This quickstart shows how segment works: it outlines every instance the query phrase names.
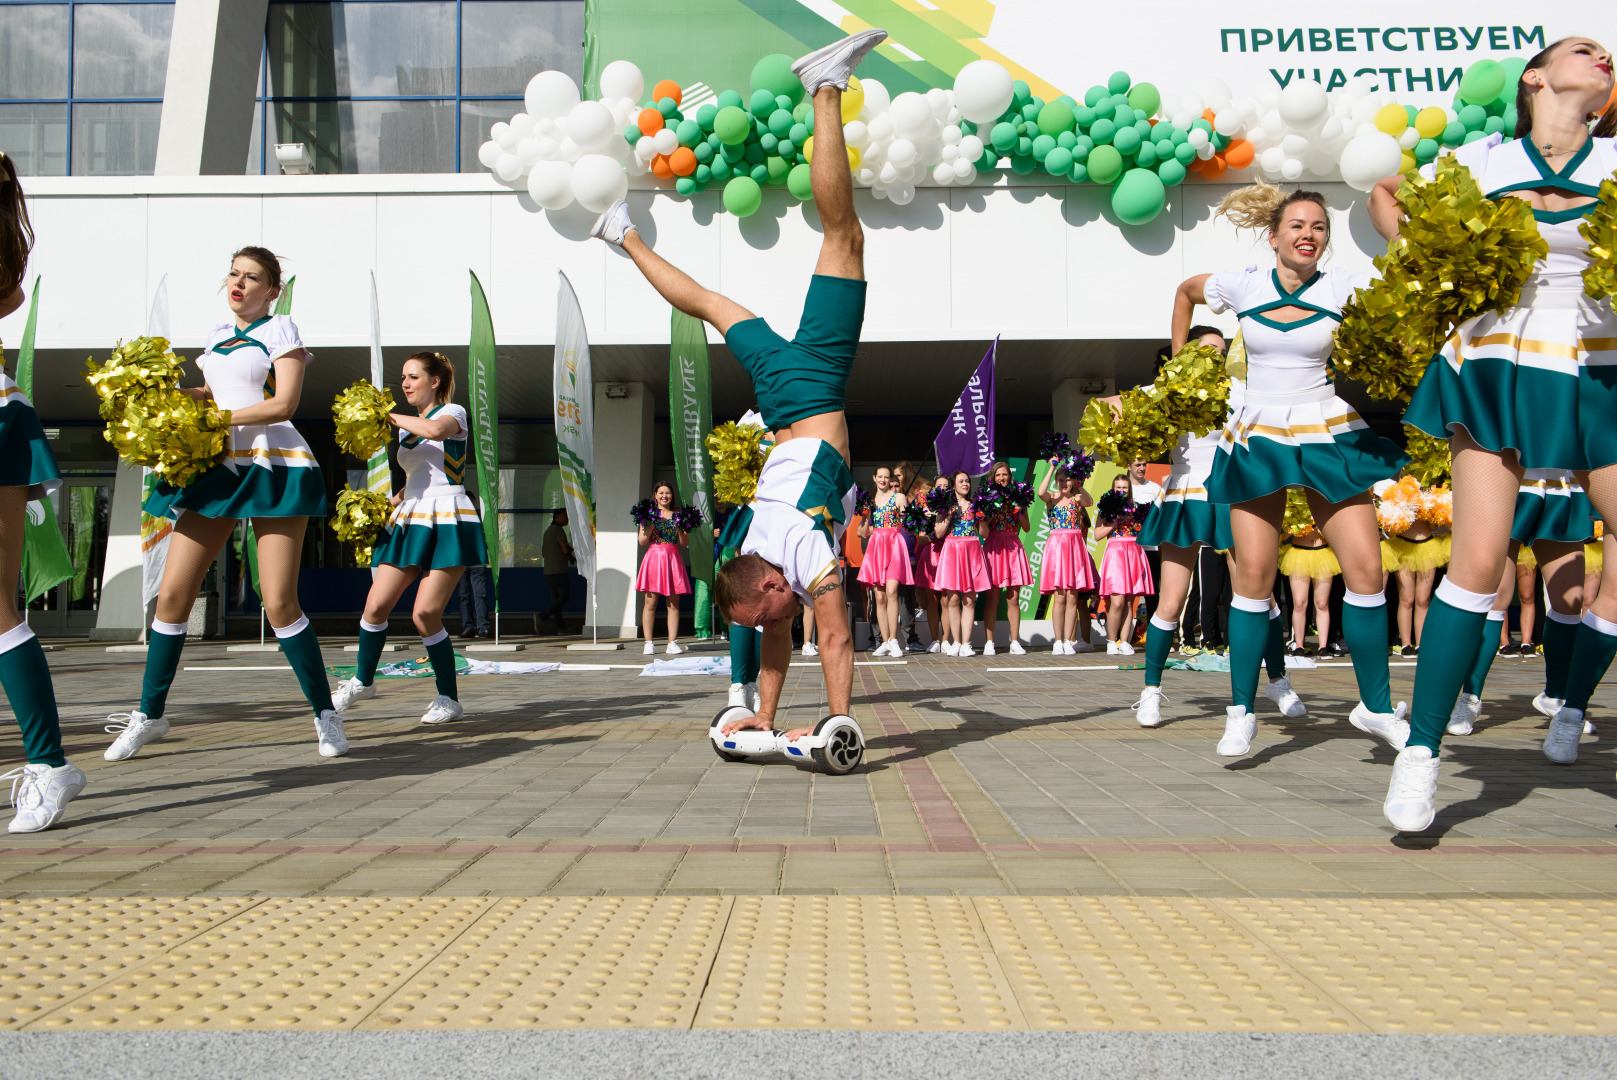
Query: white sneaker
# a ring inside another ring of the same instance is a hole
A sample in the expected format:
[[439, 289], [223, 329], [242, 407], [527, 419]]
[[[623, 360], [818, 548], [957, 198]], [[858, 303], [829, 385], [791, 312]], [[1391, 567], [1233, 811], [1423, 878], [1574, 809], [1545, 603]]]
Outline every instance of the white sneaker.
[[971, 657], [976, 655], [975, 651], [969, 643], [962, 642], [959, 646], [956, 655], [960, 657]]
[[1248, 753], [1256, 730], [1256, 717], [1242, 706], [1233, 705], [1226, 707], [1226, 728], [1224, 734], [1217, 744], [1216, 753], [1221, 756], [1238, 757]]
[[643, 650], [643, 655], [654, 655], [656, 651], [655, 643], [648, 640], [645, 644]]
[[443, 695], [438, 695], [431, 703], [419, 722], [426, 724], [441, 724], [455, 721], [461, 719], [464, 715], [464, 709], [458, 701]]
[[1564, 706], [1564, 699], [1550, 698], [1544, 691], [1540, 691], [1532, 701], [1532, 706], [1543, 715], [1552, 720]]
[[1019, 640], [1012, 639], [1009, 645], [1009, 653], [1012, 655], [1026, 655], [1026, 650], [1022, 645]]
[[988, 638], [985, 643], [982, 654], [987, 657], [996, 655], [996, 648], [995, 643], [992, 638]]
[[1349, 722], [1359, 730], [1382, 739], [1394, 748], [1401, 751], [1406, 747], [1411, 728], [1407, 718], [1407, 703], [1399, 702], [1392, 713], [1382, 714], [1372, 712], [1360, 701], [1350, 713]]
[[599, 216], [589, 232], [592, 237], [600, 238], [620, 248], [628, 232], [635, 228], [630, 218], [626, 200], [620, 199]]
[[1138, 723], [1143, 727], [1154, 728], [1162, 722], [1161, 710], [1162, 692], [1160, 687], [1146, 686], [1142, 690], [1139, 700], [1130, 707], [1136, 712]]
[[354, 702], [375, 697], [377, 692], [374, 682], [368, 686], [359, 681], [356, 675], [343, 680], [332, 694], [333, 707], [339, 712], [343, 712]]
[[1558, 764], [1573, 764], [1578, 760], [1579, 742], [1584, 726], [1584, 715], [1581, 710], [1563, 707], [1551, 721], [1549, 730], [1542, 747], [1545, 757]]
[[748, 707], [745, 684], [731, 683], [729, 687], [727, 707]]
[[1088, 640], [1080, 640], [1075, 642], [1071, 641], [1067, 642], [1067, 654], [1072, 655], [1080, 653], [1088, 653], [1094, 651], [1094, 647]]
[[132, 757], [146, 744], [162, 737], [169, 732], [169, 724], [165, 718], [149, 718], [138, 710], [127, 713], [109, 715], [105, 731], [118, 735], [104, 753], [104, 759], [110, 761], [121, 761]]
[[820, 87], [829, 84], [846, 91], [851, 76], [864, 57], [887, 37], [886, 30], [873, 28], [846, 37], [798, 58], [791, 66], [791, 71], [800, 78], [806, 93], [811, 99]]
[[324, 757], [333, 757], [345, 755], [349, 750], [341, 714], [335, 711], [327, 710], [319, 714], [315, 721], [317, 733], [319, 754]]
[[806, 657], [813, 657], [818, 655], [818, 650], [814, 643], [810, 642], [805, 642], [802, 647], [802, 655]]
[[756, 715], [761, 708], [761, 694], [757, 682], [749, 682], [744, 685], [745, 705]]
[[665, 651], [665, 655], [681, 655], [685, 650], [674, 641], [669, 641], [666, 646]]
[[933, 640], [927, 648], [927, 653], [932, 654], [938, 654], [942, 652], [943, 646], [941, 642], [937, 640]]
[[1128, 641], [1117, 641], [1117, 653], [1120, 655], [1134, 655], [1136, 651]]
[[1473, 733], [1475, 723], [1480, 716], [1481, 703], [1480, 696], [1462, 692], [1459, 696], [1445, 728], [1446, 735], [1465, 736]]
[[1307, 716], [1306, 707], [1285, 675], [1277, 679], [1269, 681], [1265, 688], [1265, 695], [1275, 702], [1281, 713], [1288, 718], [1296, 719]]
[[1439, 760], [1428, 747], [1416, 745], [1403, 748], [1396, 758], [1384, 807], [1384, 817], [1400, 832], [1420, 832], [1431, 826], [1435, 816], [1435, 796], [1439, 772]]
[[1107, 643], [1107, 655], [1112, 656], [1120, 654], [1118, 648], [1119, 643], [1108, 638]]
[[18, 811], [7, 828], [10, 833], [31, 833], [47, 829], [61, 818], [67, 804], [86, 787], [86, 775], [70, 762], [56, 768], [42, 763], [29, 764], [0, 775], [0, 780], [13, 779], [10, 803]]

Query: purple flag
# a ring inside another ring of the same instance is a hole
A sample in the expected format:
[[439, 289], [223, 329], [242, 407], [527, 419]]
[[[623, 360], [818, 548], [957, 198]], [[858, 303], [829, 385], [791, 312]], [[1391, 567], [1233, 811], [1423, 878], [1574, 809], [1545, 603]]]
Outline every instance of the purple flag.
[[958, 398], [947, 420], [935, 439], [935, 449], [940, 475], [946, 476], [960, 469], [973, 476], [985, 475], [990, 470], [995, 459], [994, 419], [995, 415], [995, 359], [998, 341], [997, 337]]

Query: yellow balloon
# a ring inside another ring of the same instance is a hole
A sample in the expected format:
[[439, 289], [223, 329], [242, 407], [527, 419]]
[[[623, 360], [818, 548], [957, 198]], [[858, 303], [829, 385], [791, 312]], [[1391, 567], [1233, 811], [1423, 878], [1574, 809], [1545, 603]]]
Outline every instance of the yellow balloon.
[[[854, 148], [846, 147], [850, 171], [854, 171], [858, 168], [862, 158], [861, 152]], [[812, 163], [814, 151], [814, 136], [809, 136], [805, 141], [802, 149], [806, 161]]]
[[1417, 161], [1413, 154], [1406, 149], [1401, 155], [1400, 174], [1406, 174], [1414, 171], [1417, 167]]
[[1431, 106], [1421, 110], [1417, 115], [1414, 126], [1422, 138], [1438, 138], [1449, 124], [1448, 115], [1442, 107]]
[[855, 171], [858, 169], [862, 160], [862, 154], [857, 148], [848, 147], [847, 151], [849, 162], [850, 172]]
[[1389, 135], [1396, 137], [1402, 133], [1408, 126], [1408, 115], [1403, 105], [1389, 104], [1380, 109], [1375, 115], [1374, 122], [1377, 129]]
[[814, 148], [814, 136], [810, 135], [805, 141], [802, 148], [805, 160], [812, 164]]
[[848, 89], [842, 93], [840, 110], [843, 123], [849, 122], [857, 118], [862, 111], [865, 100], [865, 95], [857, 77], [850, 75]]

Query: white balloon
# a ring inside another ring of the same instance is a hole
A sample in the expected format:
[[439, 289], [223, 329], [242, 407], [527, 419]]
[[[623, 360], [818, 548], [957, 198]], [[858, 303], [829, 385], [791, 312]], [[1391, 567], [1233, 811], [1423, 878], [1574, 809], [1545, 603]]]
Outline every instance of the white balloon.
[[628, 178], [619, 162], [603, 154], [586, 154], [574, 165], [572, 173], [572, 187], [575, 198], [586, 209], [596, 213], [603, 212], [627, 192]]
[[643, 160], [636, 155], [631, 154], [627, 160], [625, 167], [629, 176], [634, 177], [643, 176], [649, 171], [647, 161]]
[[1207, 108], [1207, 104], [1203, 97], [1191, 91], [1187, 91], [1181, 95], [1180, 105], [1182, 112], [1189, 114], [1192, 120], [1201, 116]]
[[905, 92], [894, 99], [889, 111], [894, 133], [900, 138], [913, 140], [924, 137], [928, 125], [933, 118], [931, 108], [924, 96], [914, 92]]
[[1351, 113], [1351, 119], [1355, 128], [1366, 123], [1372, 123], [1375, 115], [1381, 106], [1371, 95], [1359, 100], [1354, 106]]
[[513, 150], [519, 141], [511, 129], [510, 125], [505, 122], [497, 122], [491, 126], [490, 137], [503, 151], [509, 152]]
[[949, 92], [941, 88], [934, 87], [928, 90], [925, 95], [935, 117], [940, 120], [946, 115], [951, 105]]
[[626, 98], [638, 101], [644, 90], [645, 81], [641, 70], [632, 62], [620, 59], [610, 63], [600, 72], [599, 85], [603, 97]]
[[1006, 68], [993, 60], [976, 60], [964, 66], [956, 76], [954, 84], [955, 104], [965, 119], [978, 124], [994, 122], [1009, 107], [1014, 96], [1014, 80]]
[[598, 101], [582, 101], [569, 111], [567, 129], [569, 137], [585, 152], [592, 152], [603, 148], [609, 140], [614, 128], [613, 117], [609, 110]]
[[952, 105], [944, 117], [944, 121], [946, 125], [957, 125], [963, 117], [958, 107]]
[[1268, 145], [1270, 138], [1268, 130], [1260, 126], [1250, 127], [1246, 130], [1245, 138], [1255, 146], [1260, 148]]
[[944, 145], [939, 138], [928, 138], [916, 144], [917, 150], [917, 160], [924, 165], [933, 165], [942, 160]]
[[1287, 180], [1297, 180], [1302, 176], [1304, 169], [1303, 161], [1289, 157], [1284, 160], [1281, 170], [1282, 177]]
[[1228, 108], [1216, 114], [1213, 123], [1214, 130], [1217, 134], [1229, 137], [1233, 136], [1241, 129], [1244, 118], [1232, 109]]
[[494, 167], [495, 174], [503, 181], [512, 182], [516, 180], [522, 175], [523, 169], [520, 159], [514, 153], [504, 152], [499, 156]]
[[1341, 141], [1345, 134], [1345, 129], [1342, 120], [1333, 116], [1325, 121], [1319, 131], [1319, 139], [1328, 143]]
[[940, 161], [947, 164], [951, 164], [960, 158], [960, 153], [958, 145], [948, 145], [943, 147], [942, 153], [940, 157]]
[[531, 198], [545, 210], [559, 210], [570, 204], [574, 198], [572, 179], [573, 165], [562, 161], [545, 161], [535, 166], [528, 176], [528, 191]]
[[1266, 111], [1260, 118], [1260, 125], [1271, 132], [1283, 132], [1285, 125], [1278, 109]]
[[1259, 107], [1257, 101], [1250, 97], [1238, 97], [1231, 102], [1230, 108], [1243, 117], [1253, 117], [1259, 114]]
[[568, 116], [565, 114], [555, 117], [551, 122], [552, 126], [552, 133], [559, 138], [566, 135], [568, 131]]
[[1202, 160], [1209, 160], [1216, 154], [1216, 147], [1210, 142], [1205, 142], [1200, 146], [1196, 148], [1196, 156]]
[[671, 155], [679, 146], [678, 136], [673, 128], [664, 127], [655, 133], [652, 137], [654, 145], [658, 153], [665, 155]]
[[1297, 77], [1281, 90], [1278, 108], [1281, 116], [1285, 123], [1296, 129], [1305, 129], [1313, 126], [1324, 119], [1329, 107], [1329, 100], [1325, 89], [1320, 83]]
[[963, 158], [954, 164], [954, 172], [957, 183], [964, 186], [972, 183], [977, 178], [977, 170], [973, 162]]
[[1198, 115], [1185, 108], [1180, 108], [1172, 113], [1169, 117], [1170, 123], [1175, 127], [1182, 129], [1188, 129]]
[[625, 162], [634, 156], [632, 148], [624, 137], [621, 131], [614, 130], [609, 139], [607, 144], [600, 152], [621, 163]]
[[516, 155], [525, 168], [529, 168], [543, 158], [539, 148], [539, 140], [531, 137], [522, 140], [518, 145]]
[[1210, 143], [1210, 138], [1206, 131], [1200, 128], [1193, 128], [1188, 132], [1187, 141], [1191, 146], [1199, 150]]
[[569, 163], [575, 163], [584, 151], [569, 137], [562, 140], [558, 149], [558, 156], [563, 160]]
[[896, 205], [906, 205], [914, 199], [914, 186], [910, 183], [894, 184], [888, 191], [888, 199]]
[[964, 136], [960, 142], [960, 152], [962, 159], [974, 162], [978, 161], [982, 158], [985, 149], [982, 139], [977, 135], [973, 134]]
[[1355, 137], [1376, 133], [1379, 129], [1371, 122], [1365, 122], [1357, 125], [1354, 134]]
[[869, 128], [863, 121], [854, 120], [844, 124], [844, 142], [846, 146], [856, 149], [863, 149], [870, 144], [871, 136]]
[[1284, 151], [1279, 146], [1273, 146], [1264, 150], [1259, 158], [1260, 167], [1268, 174], [1278, 175], [1286, 158]]
[[880, 169], [878, 175], [879, 182], [884, 185], [889, 185], [895, 182], [898, 177], [898, 168], [890, 161], [883, 164]]
[[552, 70], [538, 73], [528, 83], [524, 96], [527, 113], [536, 118], [555, 118], [569, 112], [580, 100], [579, 88], [568, 75], [562, 72]]
[[860, 116], [867, 121], [872, 117], [887, 111], [891, 104], [891, 96], [885, 85], [875, 78], [861, 79], [861, 88], [865, 95], [865, 104]]
[[958, 126], [950, 125], [946, 125], [943, 129], [940, 135], [941, 140], [945, 146], [957, 146], [963, 137], [962, 133]]
[[532, 117], [524, 112], [519, 112], [513, 116], [509, 123], [509, 127], [519, 142], [535, 133], [535, 123]]
[[1289, 133], [1281, 140], [1280, 145], [1287, 157], [1301, 157], [1309, 149], [1310, 141], [1306, 136], [1296, 133]]
[[890, 141], [894, 135], [894, 127], [890, 116], [884, 113], [876, 116], [868, 122], [868, 130], [873, 143], [880, 144]]
[[1267, 110], [1277, 108], [1280, 97], [1280, 89], [1271, 85], [1265, 88], [1259, 95], [1258, 101], [1262, 109]]
[[1232, 93], [1228, 84], [1216, 76], [1207, 75], [1199, 78], [1192, 84], [1192, 92], [1202, 99], [1207, 107], [1211, 107], [1216, 113], [1232, 100]]
[[1413, 149], [1420, 140], [1419, 132], [1412, 126], [1405, 128], [1398, 137], [1398, 141], [1401, 148], [1407, 150]]
[[907, 139], [900, 138], [895, 140], [888, 149], [887, 157], [890, 163], [899, 168], [904, 168], [916, 161], [918, 156], [916, 145]]
[[535, 121], [535, 129], [539, 134], [546, 135], [552, 135], [556, 133], [556, 125], [554, 119], [550, 118], [540, 118]]
[[1402, 163], [1402, 151], [1396, 139], [1380, 131], [1373, 131], [1367, 134], [1358, 135], [1344, 147], [1339, 160], [1343, 181], [1356, 190], [1368, 192], [1381, 180], [1398, 172]]
[[947, 186], [953, 183], [954, 175], [952, 164], [948, 163], [940, 163], [933, 168], [932, 179], [937, 186]]
[[870, 187], [877, 181], [877, 175], [875, 171], [867, 167], [861, 167], [855, 175], [855, 181], [862, 186], [866, 187]]
[[486, 168], [493, 168], [501, 152], [498, 144], [491, 139], [481, 144], [478, 154], [479, 161]]
[[657, 153], [653, 136], [642, 135], [637, 141], [634, 148], [635, 157], [648, 163]]
[[872, 193], [875, 198], [880, 199], [887, 199], [887, 187], [883, 184], [878, 183], [872, 185]]

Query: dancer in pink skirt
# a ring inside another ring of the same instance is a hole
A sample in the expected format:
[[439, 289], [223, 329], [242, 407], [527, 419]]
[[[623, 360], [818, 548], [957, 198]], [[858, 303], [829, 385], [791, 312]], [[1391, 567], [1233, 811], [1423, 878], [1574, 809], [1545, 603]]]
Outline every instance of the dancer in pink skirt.
[[1156, 593], [1146, 555], [1135, 541], [1143, 523], [1132, 500], [1132, 485], [1127, 475], [1114, 478], [1111, 490], [1101, 501], [1096, 538], [1109, 540], [1101, 563], [1099, 590], [1107, 602], [1108, 655], [1132, 655], [1133, 607], [1139, 597]]
[[1085, 538], [1088, 522], [1087, 506], [1093, 505], [1092, 499], [1076, 479], [1052, 459], [1051, 468], [1040, 480], [1037, 494], [1045, 503], [1050, 528], [1043, 555], [1040, 578], [1040, 592], [1051, 595], [1049, 610], [1054, 638], [1053, 655], [1070, 655], [1091, 651], [1087, 629], [1079, 620], [1087, 604], [1081, 604], [1080, 594], [1096, 592], [1099, 578]]
[[679, 623], [679, 596], [693, 592], [684, 561], [683, 550], [688, 544], [688, 534], [677, 527], [674, 520], [675, 498], [672, 486], [663, 481], [655, 486], [653, 497], [658, 517], [655, 523], [638, 527], [639, 544], [647, 548], [636, 578], [635, 589], [644, 594], [642, 625], [645, 637], [644, 654], [651, 655], [656, 651], [653, 633], [658, 598], [665, 599], [667, 614], [667, 655], [676, 655], [685, 651], [676, 642]]
[[954, 642], [945, 644], [942, 650], [945, 655], [965, 657], [975, 655], [971, 643], [976, 595], [990, 586], [981, 540], [987, 535], [988, 524], [972, 504], [970, 478], [964, 471], [957, 471], [949, 478], [955, 501], [947, 517], [940, 517], [935, 526], [935, 536], [945, 539], [934, 576], [934, 588], [943, 593], [945, 627]]
[[[1033, 585], [1032, 570], [1020, 538], [1021, 533], [1031, 530], [1026, 510], [1007, 506], [989, 516], [987, 540], [984, 549], [990, 585], [984, 611], [985, 637], [984, 655], [994, 656], [998, 607], [1003, 590], [1012, 589], [1007, 602], [1007, 619], [1009, 626], [1009, 653], [1022, 656], [1026, 651], [1020, 641], [1021, 612], [1018, 593], [1021, 587]], [[988, 482], [1000, 488], [1010, 489], [1013, 475], [1007, 462], [997, 461], [990, 470]]]
[[877, 656], [902, 656], [904, 651], [898, 639], [899, 609], [898, 588], [900, 584], [913, 584], [909, 548], [900, 525], [907, 499], [894, 484], [892, 468], [881, 466], [873, 473], [876, 489], [871, 510], [864, 524], [860, 526], [859, 535], [864, 544], [863, 562], [858, 577], [860, 583], [873, 590], [881, 642], [872, 653]]
[[934, 587], [934, 577], [940, 546], [934, 531], [934, 521], [926, 506], [926, 497], [935, 485], [947, 486], [947, 478], [938, 478], [935, 482], [919, 476], [908, 492], [909, 506], [907, 516], [913, 517], [917, 525], [912, 534], [914, 546], [913, 560], [914, 588], [918, 607], [926, 613], [928, 633], [931, 639], [926, 650], [930, 653], [940, 652], [943, 638], [940, 597]]

